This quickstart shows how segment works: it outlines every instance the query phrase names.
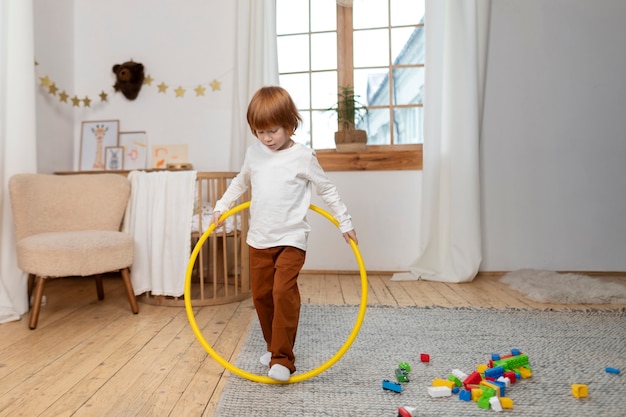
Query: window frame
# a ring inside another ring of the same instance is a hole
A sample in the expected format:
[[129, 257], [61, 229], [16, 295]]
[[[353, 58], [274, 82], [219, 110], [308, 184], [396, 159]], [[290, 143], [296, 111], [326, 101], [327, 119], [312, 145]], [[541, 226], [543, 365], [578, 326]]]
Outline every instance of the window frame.
[[[388, 145], [367, 145], [366, 151], [358, 152], [339, 152], [335, 149], [315, 149], [320, 165], [327, 171], [375, 171], [398, 170], [422, 170], [422, 164], [423, 144], [390, 144]], [[351, 6], [342, 6], [337, 1], [336, 10], [337, 25], [336, 29], [337, 37], [337, 78], [338, 86], [354, 84], [353, 39], [353, 18]], [[399, 108], [404, 107], [400, 105], [392, 108]]]

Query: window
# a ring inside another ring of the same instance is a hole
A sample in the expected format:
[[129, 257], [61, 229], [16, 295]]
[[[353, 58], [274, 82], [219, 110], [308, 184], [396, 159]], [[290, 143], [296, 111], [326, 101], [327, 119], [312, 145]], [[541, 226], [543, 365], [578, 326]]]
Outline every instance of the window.
[[[338, 129], [335, 113], [327, 111], [337, 100], [338, 86], [352, 85], [361, 102], [368, 106], [368, 116], [356, 127], [368, 131], [368, 153], [377, 153], [370, 158], [365, 155], [351, 155], [349, 164], [354, 164], [355, 158], [362, 164], [345, 169], [370, 169], [375, 161], [381, 161], [380, 152], [390, 159], [402, 155], [402, 169], [416, 169], [409, 154], [414, 151], [421, 168], [421, 144], [423, 140], [424, 38], [424, 0], [354, 0], [352, 7], [340, 5], [352, 2], [344, 0], [277, 0], [277, 37], [280, 79], [280, 84], [290, 92], [304, 120], [294, 139], [316, 149], [321, 162], [329, 149], [334, 162], [331, 169], [341, 169], [341, 156], [334, 151], [334, 132]], [[374, 169], [399, 169], [392, 161], [383, 161], [386, 168]]]

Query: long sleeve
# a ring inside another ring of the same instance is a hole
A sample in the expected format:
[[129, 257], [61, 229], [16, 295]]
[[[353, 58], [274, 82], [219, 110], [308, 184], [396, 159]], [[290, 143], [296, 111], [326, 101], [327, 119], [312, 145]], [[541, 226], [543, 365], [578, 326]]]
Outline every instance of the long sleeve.
[[314, 154], [310, 161], [308, 169], [308, 176], [310, 180], [315, 186], [317, 194], [321, 197], [325, 204], [329, 207], [335, 218], [339, 223], [339, 228], [342, 233], [348, 232], [354, 228], [346, 206], [341, 199], [336, 187], [330, 180], [325, 172], [320, 165]]
[[231, 208], [235, 201], [248, 189], [250, 182], [250, 171], [248, 168], [248, 164], [244, 161], [242, 169], [238, 174], [231, 182], [229, 186], [221, 198], [215, 203], [214, 211], [224, 212]]

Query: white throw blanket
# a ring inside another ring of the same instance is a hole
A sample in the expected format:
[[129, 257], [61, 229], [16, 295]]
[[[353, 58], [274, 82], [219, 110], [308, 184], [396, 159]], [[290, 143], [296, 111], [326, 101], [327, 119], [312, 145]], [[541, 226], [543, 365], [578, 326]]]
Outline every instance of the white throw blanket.
[[134, 261], [131, 270], [132, 284], [136, 295], [149, 291], [154, 295], [174, 296], [178, 297], [184, 294], [185, 276], [191, 248], [191, 227], [195, 195], [196, 171], [156, 172], [132, 171], [128, 177], [131, 183], [131, 197], [126, 211], [123, 230], [132, 235], [135, 241]]

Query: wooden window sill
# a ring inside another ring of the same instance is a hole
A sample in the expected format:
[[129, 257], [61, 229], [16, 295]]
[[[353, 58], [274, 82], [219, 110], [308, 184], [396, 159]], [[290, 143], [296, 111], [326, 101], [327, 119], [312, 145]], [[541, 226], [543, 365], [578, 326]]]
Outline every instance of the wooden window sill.
[[333, 149], [323, 150], [317, 150], [316, 153], [321, 166], [326, 171], [376, 171], [399, 170], [422, 170], [422, 144], [415, 144], [413, 145], [396, 145], [392, 146], [378, 145], [372, 145], [367, 147], [366, 151], [362, 152], [350, 152], [340, 153]]

